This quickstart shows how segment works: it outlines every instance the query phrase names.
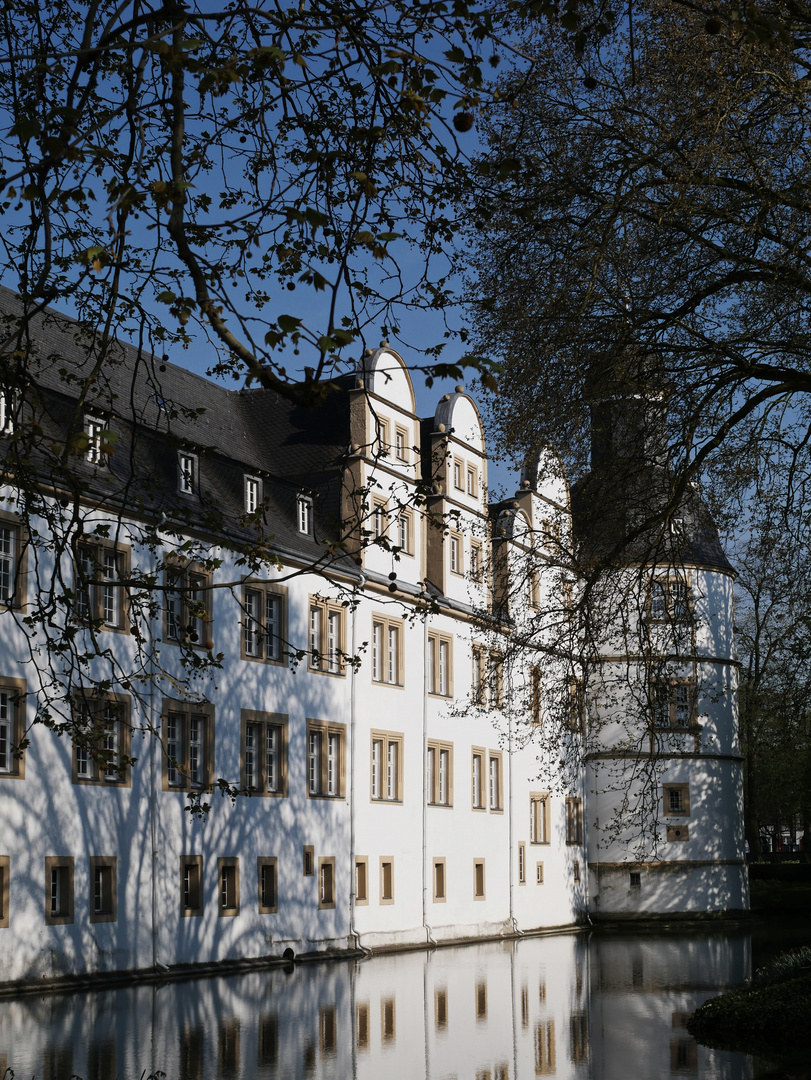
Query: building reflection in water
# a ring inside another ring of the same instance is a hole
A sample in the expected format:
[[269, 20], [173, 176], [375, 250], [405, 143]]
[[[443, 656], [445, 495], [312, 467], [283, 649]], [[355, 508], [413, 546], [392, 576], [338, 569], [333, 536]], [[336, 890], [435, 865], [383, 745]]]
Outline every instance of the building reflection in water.
[[68, 996], [27, 997], [0, 1003], [0, 1077], [7, 1066], [20, 1077], [66, 1080], [75, 1075], [91, 1080], [136, 1077], [161, 1069], [169, 1080], [265, 1080], [376, 1080], [388, 1073], [404, 1080], [518, 1080], [549, 1076], [587, 1080], [626, 1080], [630, 1076], [741, 1080], [753, 1076], [748, 1057], [699, 1047], [684, 1028], [686, 1018], [707, 997], [744, 980], [750, 971], [750, 943], [745, 935], [593, 936], [570, 934], [379, 956], [364, 960], [309, 964], [242, 975]]

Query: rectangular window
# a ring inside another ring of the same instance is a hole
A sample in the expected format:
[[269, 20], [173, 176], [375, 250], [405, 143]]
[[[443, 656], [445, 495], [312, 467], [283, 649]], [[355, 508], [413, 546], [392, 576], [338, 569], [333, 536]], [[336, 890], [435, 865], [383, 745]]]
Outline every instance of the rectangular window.
[[25, 720], [27, 683], [23, 680], [0, 678], [0, 779], [12, 777], [21, 779], [25, 776], [24, 754], [17, 749], [23, 737]]
[[484, 705], [486, 701], [485, 678], [485, 667], [484, 652], [481, 648], [474, 646], [472, 650], [472, 672], [471, 695], [472, 702], [477, 705]]
[[443, 857], [433, 859], [433, 902], [445, 902], [446, 898], [446, 859]]
[[450, 569], [452, 573], [460, 575], [464, 573], [463, 552], [463, 541], [461, 536], [451, 534], [449, 539], [450, 547]]
[[411, 555], [414, 553], [413, 538], [413, 518], [411, 512], [404, 510], [400, 510], [397, 517], [398, 536], [397, 541], [402, 553]]
[[8, 928], [10, 923], [9, 905], [10, 901], [10, 856], [0, 856], [0, 928]]
[[463, 463], [457, 459], [453, 463], [453, 481], [454, 487], [458, 490], [463, 490]]
[[258, 906], [259, 914], [269, 914], [278, 912], [278, 864], [277, 857], [260, 856], [257, 860], [258, 886]]
[[694, 679], [655, 682], [653, 686], [653, 721], [655, 729], [664, 730], [687, 730], [696, 725], [696, 684]]
[[319, 865], [319, 909], [334, 909], [336, 905], [335, 857], [320, 857], [318, 861]]
[[254, 795], [286, 796], [288, 791], [287, 782], [288, 716], [281, 714], [272, 714], [242, 709], [241, 717], [242, 735], [242, 760], [241, 764], [242, 786]]
[[242, 658], [277, 663], [286, 662], [287, 612], [287, 592], [284, 587], [258, 582], [243, 587]]
[[544, 881], [544, 866], [543, 862], [536, 862], [536, 885], [543, 885]]
[[301, 495], [297, 495], [296, 506], [297, 531], [302, 535], [311, 536], [313, 532], [313, 505], [312, 500], [309, 496]]
[[117, 859], [113, 856], [91, 856], [89, 861], [90, 867], [90, 873], [89, 877], [90, 889], [89, 921], [93, 923], [100, 922], [115, 922], [117, 918]]
[[490, 811], [500, 812], [503, 808], [502, 795], [502, 754], [498, 751], [490, 751], [489, 755], [488, 778], [489, 806]]
[[15, 426], [15, 397], [13, 391], [6, 389], [0, 389], [0, 434], [5, 435], [13, 433]]
[[197, 493], [198, 487], [198, 460], [196, 455], [187, 451], [178, 451], [178, 492], [185, 495], [193, 495]]
[[378, 449], [379, 455], [385, 457], [389, 455], [391, 447], [389, 420], [378, 417], [376, 421]]
[[393, 685], [403, 685], [402, 668], [402, 645], [403, 641], [402, 622], [379, 615], [374, 615], [372, 627], [372, 677], [375, 682]]
[[692, 595], [689, 581], [680, 577], [653, 578], [649, 585], [648, 608], [648, 617], [651, 622], [666, 622], [683, 623], [691, 620], [692, 608]]
[[212, 583], [211, 574], [193, 565], [168, 567], [165, 572], [164, 640], [192, 648], [208, 649], [213, 648], [211, 608]]
[[484, 772], [484, 763], [486, 756], [486, 751], [482, 748], [474, 747], [472, 751], [472, 808], [475, 810], [485, 810], [483, 794]]
[[126, 589], [122, 582], [129, 576], [130, 549], [121, 545], [83, 544], [78, 546], [78, 557], [74, 567], [75, 617], [81, 622], [92, 622], [95, 628], [124, 631], [128, 630]]
[[47, 856], [45, 860], [45, 879], [46, 897], [45, 922], [49, 925], [71, 924], [74, 920], [74, 858], [67, 856]]
[[380, 904], [394, 904], [393, 856], [385, 856], [380, 858]]
[[244, 478], [244, 506], [246, 515], [253, 515], [257, 513], [262, 501], [262, 484], [260, 479], [256, 477], [246, 475]]
[[487, 687], [490, 708], [501, 708], [503, 704], [503, 660], [500, 652], [490, 652], [488, 656]]
[[345, 726], [324, 721], [308, 719], [307, 724], [308, 783], [308, 796], [313, 797], [342, 797], [345, 789]]
[[468, 465], [467, 470], [467, 493], [469, 496], [476, 497], [478, 496], [478, 482], [477, 471], [474, 466]]
[[162, 710], [163, 731], [162, 782], [163, 790], [203, 788], [213, 784], [214, 772], [214, 708], [208, 703], [193, 703], [164, 699]]
[[314, 876], [315, 872], [314, 851], [314, 847], [311, 845], [305, 845], [302, 850], [303, 860], [303, 876]]
[[665, 784], [663, 786], [664, 816], [690, 816], [690, 805], [689, 784]]
[[129, 786], [131, 781], [130, 745], [131, 731], [129, 715], [130, 703], [128, 698], [110, 696], [103, 699], [82, 700], [75, 702], [72, 710], [73, 722], [73, 783], [91, 783], [100, 782], [112, 785]]
[[218, 901], [218, 917], [230, 917], [238, 915], [240, 903], [239, 896], [239, 857], [219, 857], [218, 862], [218, 882], [219, 886]]
[[181, 903], [181, 917], [197, 917], [203, 915], [203, 855], [182, 855], [180, 859]]
[[355, 896], [354, 901], [356, 905], [367, 905], [369, 900], [368, 887], [369, 882], [368, 873], [368, 857], [357, 856], [355, 860]]
[[429, 805], [451, 806], [453, 799], [453, 744], [431, 740], [427, 745], [426, 768], [426, 787]]
[[518, 880], [519, 884], [526, 884], [526, 846], [524, 842], [519, 842], [518, 847]]
[[585, 702], [584, 685], [582, 679], [570, 679], [567, 686], [568, 696], [567, 705], [567, 719], [569, 730], [574, 733], [585, 733]]
[[582, 844], [582, 803], [580, 798], [566, 798], [566, 844]]
[[398, 802], [402, 801], [403, 781], [403, 735], [399, 733], [372, 731], [371, 736], [371, 799], [376, 800]]
[[431, 632], [428, 636], [427, 648], [428, 650], [426, 672], [429, 693], [442, 696], [452, 696], [452, 640], [450, 636]]
[[534, 666], [530, 668], [530, 696], [529, 709], [530, 721], [533, 726], [540, 727], [542, 723], [542, 684], [541, 671], [540, 667]]
[[545, 793], [530, 793], [530, 844], [545, 844], [550, 842], [549, 835], [549, 795]]
[[482, 549], [481, 544], [477, 541], [471, 541], [470, 550], [470, 576], [473, 581], [477, 582], [481, 582], [482, 578]]
[[388, 512], [386, 506], [383, 502], [375, 501], [372, 508], [372, 532], [374, 539], [379, 540], [388, 538], [389, 520]]
[[22, 539], [22, 530], [20, 524], [5, 517], [0, 517], [0, 605], [20, 607], [25, 603], [25, 545]]
[[482, 859], [476, 859], [474, 862], [474, 900], [485, 900], [485, 861]]
[[395, 428], [395, 455], [398, 461], [404, 462], [408, 462], [408, 447], [409, 439], [407, 431], [402, 428]]
[[87, 448], [85, 452], [85, 461], [97, 467], [105, 467], [107, 463], [107, 455], [112, 447], [108, 440], [110, 434], [104, 421], [87, 415], [84, 420], [84, 432], [87, 439]]
[[309, 608], [309, 670], [340, 675], [344, 674], [345, 611], [341, 605], [317, 598], [311, 598]]

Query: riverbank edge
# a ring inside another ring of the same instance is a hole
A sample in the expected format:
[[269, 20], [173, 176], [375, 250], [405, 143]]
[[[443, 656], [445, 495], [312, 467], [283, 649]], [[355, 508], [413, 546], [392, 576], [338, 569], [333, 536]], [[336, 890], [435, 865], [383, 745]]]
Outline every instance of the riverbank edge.
[[653, 916], [631, 920], [594, 920], [516, 932], [511, 930], [496, 934], [467, 936], [415, 943], [382, 945], [370, 948], [364, 946], [316, 950], [298, 954], [292, 959], [281, 956], [269, 956], [116, 971], [86, 973], [0, 982], [0, 1000], [25, 996], [104, 990], [140, 985], [155, 985], [281, 968], [291, 970], [297, 964], [341, 961], [398, 953], [424, 951], [500, 941], [517, 941], [521, 939], [589, 932], [607, 933], [686, 932], [705, 932], [716, 928], [735, 929], [750, 925], [748, 911], [707, 915]]

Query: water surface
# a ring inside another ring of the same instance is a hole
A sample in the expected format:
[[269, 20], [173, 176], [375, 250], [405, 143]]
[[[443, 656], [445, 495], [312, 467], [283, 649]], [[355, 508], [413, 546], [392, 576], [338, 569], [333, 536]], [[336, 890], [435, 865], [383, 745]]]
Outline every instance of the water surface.
[[73, 1074], [88, 1080], [134, 1080], [159, 1070], [171, 1080], [310, 1080], [382, 1080], [514, 1080], [540, 1077], [639, 1080], [673, 1077], [743, 1080], [754, 1076], [748, 1056], [700, 1047], [684, 1028], [685, 1018], [708, 997], [743, 982], [751, 969], [751, 942], [748, 932], [703, 934], [609, 935], [569, 934], [392, 954], [359, 960], [308, 963], [239, 975], [99, 992], [27, 997], [0, 1003], [0, 1078], [9, 1066], [19, 1080], [69, 1080]]

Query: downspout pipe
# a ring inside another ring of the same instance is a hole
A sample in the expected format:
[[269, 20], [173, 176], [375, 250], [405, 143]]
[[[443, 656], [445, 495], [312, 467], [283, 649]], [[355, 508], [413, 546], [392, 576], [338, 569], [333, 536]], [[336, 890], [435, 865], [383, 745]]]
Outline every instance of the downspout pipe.
[[[350, 816], [349, 914], [350, 934], [356, 948], [365, 955], [370, 955], [371, 951], [362, 945], [355, 923], [356, 877], [355, 871], [356, 849], [356, 737], [357, 705], [357, 670], [353, 662], [350, 679]], [[353, 599], [351, 625], [351, 653], [353, 659], [356, 655], [357, 615], [359, 593], [362, 594], [367, 578], [363, 571], [359, 571], [359, 581], [353, 591]]]
[[427, 774], [429, 681], [428, 658], [428, 617], [426, 612], [423, 626], [424, 630], [423, 637], [424, 680], [423, 695], [423, 734], [422, 743], [423, 747], [422, 770], [423, 793], [422, 804], [422, 916], [427, 944], [437, 945], [427, 920], [427, 891], [429, 882], [427, 863], [427, 810], [429, 793], [427, 789]]

